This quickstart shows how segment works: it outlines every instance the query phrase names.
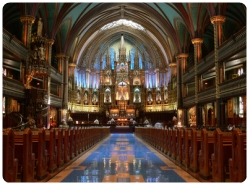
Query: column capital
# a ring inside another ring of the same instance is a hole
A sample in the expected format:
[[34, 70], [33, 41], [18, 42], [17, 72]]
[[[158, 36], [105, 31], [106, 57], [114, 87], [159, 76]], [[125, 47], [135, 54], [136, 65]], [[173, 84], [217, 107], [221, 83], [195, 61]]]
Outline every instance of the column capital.
[[170, 64], [169, 62], [169, 67], [175, 67], [177, 65], [176, 62], [171, 62]]
[[220, 15], [216, 15], [218, 16], [214, 16], [210, 18], [211, 23], [213, 24], [224, 23], [226, 18], [227, 17]]
[[23, 15], [20, 17], [20, 21], [23, 23], [24, 22], [30, 22], [28, 23], [33, 24], [35, 20], [35, 17], [34, 17], [30, 15]]
[[193, 42], [191, 43], [195, 45], [202, 44], [203, 43], [203, 39], [201, 38], [195, 38], [191, 40]]
[[185, 53], [181, 53], [176, 56], [177, 60], [179, 58], [187, 58], [188, 56], [189, 55]]
[[76, 63], [72, 63], [74, 62], [70, 63], [67, 65], [70, 67], [76, 67]]
[[64, 58], [65, 56], [65, 54], [61, 53], [60, 54], [56, 54], [56, 57], [60, 58]]
[[52, 39], [47, 39], [47, 43], [50, 45], [53, 45], [54, 44], [54, 40]]

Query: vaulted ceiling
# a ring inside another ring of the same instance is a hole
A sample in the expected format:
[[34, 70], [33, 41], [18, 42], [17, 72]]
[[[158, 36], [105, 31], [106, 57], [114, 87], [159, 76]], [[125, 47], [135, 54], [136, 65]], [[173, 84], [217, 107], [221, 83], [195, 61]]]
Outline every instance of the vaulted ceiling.
[[[139, 50], [145, 50], [154, 62], [160, 62], [165, 66], [174, 61], [176, 56], [181, 53], [193, 53], [191, 39], [196, 38], [203, 38], [202, 51], [203, 55], [209, 54], [213, 49], [214, 45], [213, 28], [210, 18], [217, 15], [222, 15], [226, 17], [226, 21], [223, 26], [224, 26], [223, 38], [226, 39], [246, 25], [246, 8], [244, 4], [240, 3], [6, 3], [3, 8], [3, 28], [21, 40], [22, 23], [20, 21], [20, 16], [25, 15], [30, 15], [36, 18], [32, 29], [35, 31], [38, 18], [42, 17], [43, 23], [43, 34], [49, 38], [55, 40], [53, 47], [53, 52], [58, 53], [62, 53], [70, 57], [70, 61], [79, 65], [89, 65], [99, 53], [110, 45], [115, 43], [120, 39], [120, 35], [123, 34], [125, 39]], [[103, 26], [119, 19], [131, 20], [139, 24], [145, 28], [146, 32], [130, 28], [126, 26], [115, 27], [104, 31], [99, 31]]]

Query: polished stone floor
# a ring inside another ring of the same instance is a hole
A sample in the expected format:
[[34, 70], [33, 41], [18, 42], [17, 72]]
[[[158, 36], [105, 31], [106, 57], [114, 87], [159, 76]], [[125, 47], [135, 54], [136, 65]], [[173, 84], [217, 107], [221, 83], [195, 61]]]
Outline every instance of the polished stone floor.
[[51, 179], [47, 182], [124, 182], [194, 182], [199, 182], [189, 174], [174, 164], [172, 162], [142, 141], [137, 138], [132, 134], [112, 134], [107, 138], [99, 143]]

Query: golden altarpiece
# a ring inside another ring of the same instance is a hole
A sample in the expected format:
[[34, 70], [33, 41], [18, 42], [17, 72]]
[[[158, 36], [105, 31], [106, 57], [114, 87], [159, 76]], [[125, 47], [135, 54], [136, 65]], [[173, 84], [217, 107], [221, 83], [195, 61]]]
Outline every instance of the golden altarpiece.
[[[168, 81], [168, 73], [173, 71], [168, 71], [168, 67], [160, 67], [164, 70], [158, 68], [152, 64], [145, 69], [146, 62], [140, 59], [140, 53], [136, 49], [132, 62], [131, 50], [127, 50], [124, 37], [125, 36], [121, 35], [119, 43], [116, 44], [118, 55], [114, 54], [113, 58], [108, 48], [105, 54], [104, 59], [100, 61], [100, 71], [97, 72], [93, 69], [86, 68], [84, 72], [77, 66], [73, 65], [69, 67], [69, 102], [68, 106], [72, 112], [81, 112], [85, 113], [102, 112], [104, 113], [106, 117], [105, 121], [112, 119], [114, 119], [117, 125], [128, 125], [131, 119], [139, 121], [139, 117], [142, 118], [145, 116], [145, 112], [171, 112], [175, 110], [177, 106], [176, 105], [176, 79], [175, 75], [171, 75], [172, 79]], [[75, 69], [78, 73], [73, 73]], [[90, 84], [84, 84], [84, 82], [89, 83]], [[76, 75], [78, 79], [76, 82]]]

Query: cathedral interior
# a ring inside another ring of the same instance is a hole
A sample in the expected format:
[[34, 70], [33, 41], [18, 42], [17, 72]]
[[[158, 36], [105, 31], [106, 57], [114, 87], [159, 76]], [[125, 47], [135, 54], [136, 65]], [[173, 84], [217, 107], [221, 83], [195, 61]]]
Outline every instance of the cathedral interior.
[[76, 124], [91, 124], [97, 119], [100, 124], [106, 124], [112, 121], [117, 125], [127, 125], [133, 122], [143, 124], [146, 120], [153, 125], [158, 122], [163, 123], [166, 127], [178, 124], [182, 126], [225, 126], [229, 125], [246, 126], [246, 10], [244, 4], [235, 3], [111, 3], [6, 3], [3, 8], [3, 111], [4, 127], [14, 127], [23, 119], [34, 118], [37, 127], [57, 127], [66, 122], [72, 122]]
[[242, 182], [246, 180], [247, 126], [247, 95], [246, 82], [247, 76], [246, 53], [247, 32], [246, 27], [247, 9], [244, 3], [216, 2], [150, 2], [125, 3], [83, 2], [11, 2], [2, 5], [2, 97], [3, 179], [7, 182], [164, 182]]

